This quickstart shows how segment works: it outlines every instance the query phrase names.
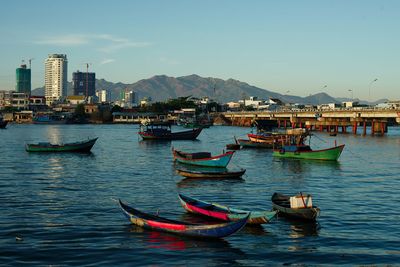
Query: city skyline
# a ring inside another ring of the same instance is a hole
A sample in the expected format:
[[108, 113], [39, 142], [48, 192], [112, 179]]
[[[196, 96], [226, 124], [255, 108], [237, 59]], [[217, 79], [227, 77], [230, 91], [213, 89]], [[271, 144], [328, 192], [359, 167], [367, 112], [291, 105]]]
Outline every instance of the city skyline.
[[68, 81], [72, 81], [72, 72], [86, 70], [86, 64], [90, 63], [89, 72], [95, 72], [97, 77], [114, 82], [132, 83], [158, 75], [178, 77], [193, 74], [224, 79], [232, 78], [276, 93], [306, 96], [323, 91], [334, 97], [351, 97], [367, 100], [376, 100], [381, 98], [400, 99], [399, 88], [400, 82], [396, 75], [399, 68], [400, 56], [397, 51], [400, 41], [398, 33], [400, 19], [397, 15], [400, 8], [400, 3], [393, 1], [336, 1], [332, 2], [310, 1], [251, 1], [247, 2], [233, 1], [203, 1], [199, 2], [169, 1], [119, 1], [114, 5], [109, 5], [104, 2], [87, 1], [83, 2], [72, 1], [67, 6], [45, 0], [38, 4], [34, 2], [20, 3], [8, 2], [0, 13], [0, 25], [2, 60], [0, 64], [0, 90], [15, 90], [15, 71], [25, 59], [25, 64], [32, 58], [32, 89], [44, 86], [44, 62], [49, 54], [66, 54], [68, 58]]

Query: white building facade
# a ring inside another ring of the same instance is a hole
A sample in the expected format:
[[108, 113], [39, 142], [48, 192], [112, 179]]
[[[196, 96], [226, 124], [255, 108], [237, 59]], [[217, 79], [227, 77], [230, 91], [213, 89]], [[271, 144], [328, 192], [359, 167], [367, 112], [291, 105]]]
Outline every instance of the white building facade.
[[67, 69], [68, 63], [67, 56], [64, 54], [50, 54], [45, 61], [45, 90], [46, 104], [50, 105], [54, 102], [62, 100], [67, 96], [67, 73], [68, 73]]
[[97, 92], [96, 90], [96, 95], [98, 98], [98, 102], [101, 103], [106, 103], [111, 102], [111, 92], [110, 92], [106, 90], [98, 90]]

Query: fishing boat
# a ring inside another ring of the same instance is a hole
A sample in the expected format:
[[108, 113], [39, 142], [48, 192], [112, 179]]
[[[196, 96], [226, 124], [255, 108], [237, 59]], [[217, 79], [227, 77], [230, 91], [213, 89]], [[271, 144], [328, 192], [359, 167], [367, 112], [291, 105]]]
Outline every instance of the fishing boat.
[[225, 168], [230, 161], [235, 151], [228, 151], [225, 153], [216, 156], [212, 156], [210, 152], [201, 152], [189, 153], [173, 149], [173, 153], [174, 161], [184, 164], [188, 164], [193, 165], [207, 167], [216, 167]]
[[171, 123], [151, 123], [149, 124], [142, 124], [139, 132], [137, 133], [145, 140], [195, 140], [201, 132], [203, 128], [194, 128], [190, 130], [177, 132], [171, 132]]
[[241, 169], [237, 171], [229, 171], [226, 169], [222, 169], [221, 171], [217, 170], [208, 171], [204, 171], [181, 169], [176, 169], [177, 173], [182, 176], [188, 178], [197, 178], [228, 179], [235, 179], [239, 178], [245, 174], [246, 170], [247, 169]]
[[251, 212], [243, 210], [238, 209], [234, 209], [220, 204], [207, 202], [187, 196], [182, 194], [178, 194], [179, 199], [183, 208], [187, 211], [191, 213], [197, 214], [225, 221], [237, 221], [245, 217], [250, 213], [250, 216], [247, 221], [247, 224], [253, 224], [255, 225], [268, 223], [272, 218], [276, 216], [277, 211], [253, 211]]
[[167, 219], [159, 216], [142, 212], [125, 204], [119, 199], [119, 204], [124, 214], [129, 220], [133, 224], [147, 229], [167, 232], [179, 235], [202, 238], [221, 238], [226, 237], [235, 233], [242, 229], [245, 225], [250, 215], [249, 213], [237, 221], [233, 222], [214, 224], [195, 224], [179, 221]]
[[90, 152], [91, 149], [95, 143], [98, 138], [93, 138], [95, 139], [91, 139], [84, 141], [77, 142], [62, 144], [52, 144], [48, 142], [40, 142], [36, 144], [26, 144], [26, 151], [29, 152], [87, 152], [85, 153]]
[[0, 129], [5, 129], [8, 123], [8, 121], [4, 121], [2, 117], [0, 117]]
[[309, 159], [317, 160], [321, 160], [336, 161], [340, 156], [342, 152], [345, 145], [340, 145], [325, 149], [319, 150], [312, 150], [309, 145], [300, 144], [302, 145], [291, 145], [283, 146], [282, 148], [273, 150], [273, 156], [283, 158]]
[[299, 219], [315, 221], [320, 214], [320, 210], [317, 206], [313, 206], [312, 201], [311, 195], [305, 195], [301, 193], [295, 196], [290, 197], [279, 193], [274, 193], [271, 199], [273, 209], [278, 211], [278, 215], [280, 215]]

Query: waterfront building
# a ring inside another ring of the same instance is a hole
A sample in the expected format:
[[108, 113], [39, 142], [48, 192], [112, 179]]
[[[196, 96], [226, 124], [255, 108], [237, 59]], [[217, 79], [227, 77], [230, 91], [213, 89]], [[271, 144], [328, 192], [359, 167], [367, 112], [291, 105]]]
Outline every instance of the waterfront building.
[[96, 96], [98, 97], [98, 101], [101, 103], [106, 103], [111, 102], [111, 93], [109, 91], [105, 90], [99, 90], [97, 91], [96, 92]]
[[0, 91], [0, 108], [1, 110], [7, 108], [13, 108], [19, 110], [25, 110], [29, 108], [29, 95], [28, 93], [12, 91]]
[[27, 64], [23, 64], [18, 68], [16, 70], [16, 90], [17, 92], [30, 94], [31, 92], [31, 69], [28, 69], [26, 65]]
[[73, 89], [74, 95], [82, 95], [87, 97], [96, 95], [95, 94], [95, 82], [96, 78], [95, 77], [95, 73], [91, 72], [83, 72], [77, 71], [73, 73], [72, 83], [73, 81]]
[[47, 59], [45, 61], [45, 90], [46, 104], [50, 105], [54, 102], [61, 101], [67, 96], [67, 68], [68, 62], [66, 54], [49, 54]]
[[71, 105], [75, 105], [87, 103], [86, 102], [85, 96], [81, 95], [74, 95], [72, 96], [67, 96], [67, 102], [71, 104]]

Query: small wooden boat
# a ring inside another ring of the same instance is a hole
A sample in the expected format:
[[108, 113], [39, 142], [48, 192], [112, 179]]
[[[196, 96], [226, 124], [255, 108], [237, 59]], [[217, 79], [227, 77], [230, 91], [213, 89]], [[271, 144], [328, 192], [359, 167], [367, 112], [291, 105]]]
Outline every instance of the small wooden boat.
[[4, 121], [1, 117], [0, 120], [0, 129], [5, 129], [8, 123], [8, 121]]
[[280, 215], [299, 219], [315, 221], [320, 213], [320, 209], [316, 206], [312, 206], [311, 195], [305, 195], [301, 194], [291, 197], [278, 193], [274, 193], [271, 199], [273, 209], [278, 211], [278, 215]]
[[246, 171], [246, 169], [241, 169], [238, 171], [229, 171], [225, 169], [223, 169], [220, 171], [214, 171], [216, 170], [210, 171], [201, 171], [182, 169], [176, 169], [177, 173], [182, 176], [188, 178], [200, 178], [231, 179], [236, 179], [241, 177]]
[[242, 229], [245, 225], [250, 215], [248, 214], [239, 220], [234, 222], [215, 224], [193, 224], [185, 222], [172, 220], [142, 212], [123, 203], [119, 199], [119, 204], [124, 214], [129, 220], [133, 224], [147, 229], [167, 232], [175, 234], [193, 237], [208, 238], [221, 238], [226, 237], [235, 233]]
[[211, 203], [207, 202], [180, 194], [177, 194], [184, 209], [192, 213], [207, 216], [216, 219], [227, 221], [237, 221], [245, 217], [250, 213], [251, 214], [248, 219], [247, 224], [262, 224], [267, 223], [276, 215], [277, 211], [263, 211], [251, 212], [238, 209], [235, 209], [228, 207], [215, 203]]
[[280, 149], [273, 149], [273, 156], [277, 157], [286, 158], [308, 159], [321, 160], [328, 160], [337, 161], [340, 156], [342, 152], [345, 145], [341, 145], [321, 150], [311, 150], [310, 146], [301, 144], [302, 145], [292, 145], [284, 146]]
[[137, 133], [145, 140], [195, 140], [201, 132], [203, 128], [194, 128], [190, 130], [177, 132], [171, 132], [171, 123], [151, 123], [149, 124], [141, 125], [141, 130]]
[[210, 152], [203, 152], [189, 153], [173, 149], [173, 153], [174, 161], [181, 163], [206, 167], [216, 167], [225, 168], [230, 161], [235, 151], [229, 151], [225, 153], [216, 156], [212, 156]]
[[95, 143], [98, 138], [94, 138], [89, 140], [64, 144], [52, 144], [47, 142], [43, 142], [35, 144], [26, 144], [26, 151], [29, 152], [87, 152], [85, 153], [90, 152], [91, 149]]

